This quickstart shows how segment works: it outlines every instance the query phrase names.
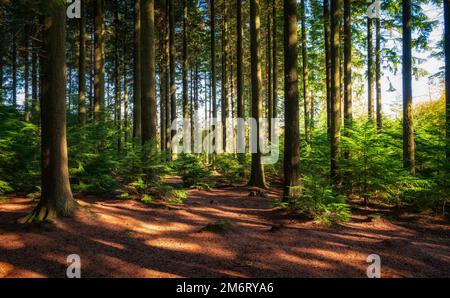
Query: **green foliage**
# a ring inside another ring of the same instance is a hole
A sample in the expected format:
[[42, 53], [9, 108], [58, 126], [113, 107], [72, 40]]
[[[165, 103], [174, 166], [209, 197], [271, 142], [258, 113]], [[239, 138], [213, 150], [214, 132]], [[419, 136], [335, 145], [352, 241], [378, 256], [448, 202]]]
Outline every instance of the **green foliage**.
[[216, 168], [223, 176], [227, 182], [231, 183], [235, 183], [241, 181], [242, 179], [243, 167], [233, 155], [229, 154], [221, 154], [217, 156], [215, 164]]
[[14, 191], [13, 190], [9, 185], [7, 182], [0, 180], [0, 194], [4, 194], [10, 192]]
[[201, 162], [193, 155], [181, 154], [175, 162], [174, 164], [174, 168], [177, 172], [182, 178], [184, 187], [191, 187], [203, 184], [208, 181], [211, 175], [211, 171], [201, 164]]

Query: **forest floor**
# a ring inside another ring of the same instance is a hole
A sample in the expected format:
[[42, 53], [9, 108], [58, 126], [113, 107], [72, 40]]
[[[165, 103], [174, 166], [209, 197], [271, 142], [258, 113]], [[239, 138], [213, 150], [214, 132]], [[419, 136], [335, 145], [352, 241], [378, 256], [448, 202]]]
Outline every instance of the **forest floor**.
[[[365, 206], [355, 203], [352, 208], [353, 216], [350, 222], [342, 226], [328, 227], [309, 221], [298, 219], [290, 213], [273, 206], [271, 198], [280, 195], [279, 189], [268, 191], [269, 198], [249, 197], [250, 188], [233, 186], [213, 189], [208, 191], [191, 190], [184, 205], [171, 206], [162, 204], [150, 206], [134, 200], [97, 198], [88, 196], [77, 198], [84, 211], [73, 218], [64, 218], [53, 223], [25, 226], [15, 224], [14, 220], [30, 212], [35, 202], [30, 199], [14, 197], [0, 199], [0, 277], [65, 277], [67, 268], [66, 257], [71, 254], [78, 254], [81, 258], [82, 277], [366, 277], [367, 257], [371, 254], [381, 255], [381, 277], [450, 277], [450, 225], [433, 217], [405, 214], [394, 217], [392, 211]], [[223, 219], [229, 229], [223, 233], [202, 230], [205, 226]], [[381, 218], [372, 214], [382, 214]]]

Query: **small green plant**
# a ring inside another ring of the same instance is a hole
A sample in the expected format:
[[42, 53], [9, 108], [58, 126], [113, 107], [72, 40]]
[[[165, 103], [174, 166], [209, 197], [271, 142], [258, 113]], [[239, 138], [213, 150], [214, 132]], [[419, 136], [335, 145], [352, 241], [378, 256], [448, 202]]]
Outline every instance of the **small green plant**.
[[203, 183], [207, 182], [211, 175], [211, 172], [205, 167], [201, 163], [195, 156], [186, 154], [181, 154], [175, 164], [175, 169], [182, 177], [184, 187], [189, 187]]
[[3, 194], [8, 193], [13, 191], [12, 187], [10, 187], [8, 183], [4, 181], [0, 180], [0, 194]]
[[223, 176], [227, 182], [231, 183], [235, 183], [241, 181], [242, 179], [243, 167], [233, 155], [227, 154], [220, 154], [222, 155], [218, 155], [215, 165], [217, 169]]
[[141, 203], [142, 202], [146, 204], [151, 204], [153, 201], [154, 200], [152, 196], [146, 194], [145, 193], [141, 199]]

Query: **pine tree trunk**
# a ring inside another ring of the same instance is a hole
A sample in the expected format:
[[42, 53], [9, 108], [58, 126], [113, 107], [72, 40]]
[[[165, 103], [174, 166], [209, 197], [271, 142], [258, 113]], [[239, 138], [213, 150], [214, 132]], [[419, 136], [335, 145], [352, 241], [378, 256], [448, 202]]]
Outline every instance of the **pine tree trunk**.
[[[237, 118], [243, 119], [238, 122], [237, 133], [237, 152], [242, 152], [238, 154], [238, 160], [241, 165], [245, 164], [245, 153], [242, 153], [245, 149], [245, 137], [244, 128], [242, 124], [242, 121], [244, 118], [244, 111], [243, 92], [244, 88], [243, 73], [243, 46], [242, 41], [243, 37], [242, 18], [242, 4], [241, 0], [236, 0], [237, 17], [236, 24], [237, 44], [236, 42], [237, 66]], [[243, 175], [243, 173], [240, 174]]]
[[164, 34], [164, 65], [163, 63], [165, 78], [164, 92], [165, 98], [164, 100], [165, 104], [165, 134], [166, 138], [165, 149], [167, 153], [170, 153], [171, 147], [171, 123], [170, 92], [169, 88], [170, 84], [170, 69], [169, 71], [170, 63], [169, 58], [170, 54], [169, 41], [169, 28], [168, 24], [169, 18], [169, 9], [168, 0], [165, 0], [165, 11]]
[[277, 59], [277, 24], [276, 20], [277, 16], [276, 11], [276, 0], [272, 0], [272, 55], [272, 59], [273, 63], [272, 70], [272, 89], [273, 87], [272, 96], [272, 101], [273, 107], [272, 105], [273, 110], [272, 114], [273, 118], [277, 118], [278, 117], [277, 104], [278, 101], [277, 96], [277, 79], [278, 81], [277, 72], [277, 64], [278, 66]]
[[30, 104], [29, 83], [29, 76], [30, 70], [29, 72], [30, 67], [29, 62], [29, 25], [25, 25], [24, 34], [24, 50], [23, 54], [24, 72], [24, 121], [29, 122], [30, 118]]
[[249, 182], [249, 186], [254, 186], [264, 188], [266, 187], [263, 165], [262, 164], [262, 158], [260, 148], [260, 144], [262, 140], [261, 135], [262, 100], [261, 96], [262, 76], [260, 56], [260, 0], [250, 0], [250, 30], [251, 64], [251, 77], [252, 81], [251, 85], [252, 93], [252, 104], [251, 111], [252, 116], [256, 121], [256, 143], [252, 151], [251, 158], [251, 174]]
[[412, 47], [411, 36], [412, 34], [411, 0], [403, 0], [402, 4], [403, 32], [403, 68], [403, 114], [403, 161], [405, 169], [409, 170], [414, 176], [415, 172], [415, 149], [414, 134], [412, 114]]
[[[31, 118], [33, 123], [38, 123], [39, 121], [39, 114], [38, 91], [38, 54], [40, 50], [40, 43], [35, 39], [34, 38], [32, 45], [33, 43], [32, 60], [32, 100], [31, 107], [32, 105], [31, 114]], [[37, 29], [35, 29], [36, 33]], [[37, 25], [34, 26], [37, 27]]]
[[447, 165], [450, 165], [450, 36], [450, 0], [444, 0], [444, 11], [445, 35], [444, 33], [445, 39], [445, 73], [446, 107], [446, 147]]
[[[169, 49], [170, 71], [170, 96], [171, 124], [173, 124], [177, 117], [176, 106], [176, 88], [175, 67], [175, 39], [174, 41], [175, 35], [175, 28], [174, 9], [173, 0], [169, 0]], [[176, 134], [176, 130], [175, 127], [171, 127], [171, 139], [173, 140]]]
[[271, 19], [272, 14], [270, 8], [270, 0], [268, 0], [267, 3], [267, 48], [266, 46], [267, 54], [267, 95], [267, 110], [268, 132], [268, 139], [270, 143], [272, 136], [272, 123], [271, 119], [273, 118], [273, 85], [272, 74], [273, 74], [272, 70], [273, 64], [272, 57], [272, 29], [273, 31]]
[[344, 0], [344, 102], [344, 123], [346, 128], [349, 128], [351, 126], [352, 118], [352, 45], [351, 22], [351, 0]]
[[121, 132], [122, 128], [121, 109], [122, 105], [121, 98], [121, 77], [120, 70], [121, 72], [120, 57], [120, 33], [119, 10], [119, 4], [117, 0], [116, 0], [114, 4], [114, 24], [115, 28], [114, 29], [115, 39], [114, 60], [115, 58], [114, 67], [115, 65], [114, 72], [115, 100], [115, 116], [116, 128], [118, 132], [117, 141], [117, 147], [119, 153], [121, 151], [122, 143], [122, 137]]
[[298, 80], [298, 60], [297, 37], [297, 9], [296, 0], [284, 0], [284, 61], [285, 65], [284, 69], [285, 75], [285, 130], [284, 153], [284, 196], [289, 197], [295, 195], [297, 192], [295, 188], [299, 185], [300, 171], [300, 143], [299, 120], [299, 103]]
[[328, 136], [331, 137], [331, 65], [330, 42], [331, 42], [330, 35], [330, 4], [329, 0], [323, 0], [323, 12], [324, 34], [325, 61], [326, 79], [326, 95], [327, 93], [326, 99], [327, 121], [327, 128]]
[[85, 9], [85, 0], [81, 0], [80, 4], [81, 6], [81, 17], [79, 21], [79, 57], [78, 88], [78, 123], [83, 126], [86, 122], [86, 88], [85, 84], [86, 68], [86, 43], [85, 28], [86, 24]]
[[375, 52], [376, 76], [375, 81], [376, 79], [376, 109], [377, 107], [376, 115], [377, 129], [380, 130], [382, 129], [382, 96], [381, 91], [382, 93], [381, 86], [381, 43], [380, 22], [380, 18], [377, 18], [375, 22], [376, 22], [376, 47]]
[[94, 121], [99, 121], [100, 117], [103, 112], [105, 99], [105, 90], [104, 67], [104, 0], [94, 0], [94, 14], [95, 36], [95, 60], [94, 83]]
[[374, 121], [374, 94], [373, 65], [373, 28], [372, 30], [373, 24], [373, 20], [369, 17], [367, 17], [367, 61], [368, 59], [367, 65], [368, 95], [368, 115], [369, 121]]
[[157, 133], [156, 89], [155, 82], [155, 62], [154, 39], [154, 0], [145, 0], [141, 1], [142, 8], [141, 23], [141, 76], [142, 80], [141, 85], [141, 96], [142, 126], [142, 144], [146, 144], [148, 142], [155, 142]]
[[305, 5], [305, 0], [301, 0], [300, 8], [301, 22], [301, 33], [302, 55], [302, 70], [303, 88], [304, 110], [305, 134], [307, 144], [311, 145], [311, 136], [310, 111], [311, 105], [308, 90], [308, 69], [307, 46], [306, 26]]
[[[211, 101], [213, 117], [212, 122], [212, 130], [214, 134], [213, 138], [213, 142], [212, 146], [216, 149], [218, 135], [216, 131], [217, 127], [217, 110], [216, 87], [216, 56], [215, 33], [215, 0], [210, 0], [210, 15], [211, 25], [210, 23], [211, 31], [211, 35], [210, 39], [211, 47], [211, 87], [212, 101]], [[217, 150], [214, 150], [213, 155], [213, 164], [216, 158]]]
[[189, 118], [188, 95], [188, 60], [187, 37], [187, 21], [188, 15], [187, 0], [183, 0], [183, 33], [182, 64], [182, 82], [183, 88], [182, 101], [183, 123], [183, 138], [184, 150], [188, 150], [188, 144], [190, 140], [188, 140], [189, 136], [187, 119]]
[[12, 42], [12, 104], [14, 108], [17, 108], [17, 43], [15, 35], [13, 35]]
[[42, 154], [42, 196], [37, 206], [30, 215], [20, 221], [29, 223], [29, 222], [45, 220], [60, 216], [69, 216], [73, 214], [77, 205], [72, 195], [69, 179], [66, 133], [65, 68], [66, 9], [64, 5], [54, 4], [46, 11], [44, 35], [43, 82], [43, 91], [41, 116], [42, 122], [41, 142]]
[[141, 143], [142, 138], [142, 134], [141, 101], [141, 39], [141, 11], [140, 0], [135, 0], [134, 7], [134, 46], [133, 79], [133, 137], [137, 143]]
[[341, 82], [340, 77], [340, 30], [342, 15], [342, 0], [337, 0], [331, 2], [331, 30], [330, 43], [331, 65], [331, 122], [330, 151], [331, 156], [330, 172], [331, 180], [335, 182], [336, 186], [340, 184], [340, 177], [338, 164], [340, 156], [340, 140], [341, 118], [341, 90], [340, 86]]
[[227, 145], [227, 130], [228, 126], [227, 123], [227, 119], [229, 116], [228, 86], [227, 68], [228, 50], [228, 24], [227, 17], [228, 19], [227, 3], [225, 0], [223, 3], [223, 13], [222, 36], [222, 77], [221, 84], [222, 82], [221, 91], [221, 104], [222, 134], [222, 150], [226, 153]]

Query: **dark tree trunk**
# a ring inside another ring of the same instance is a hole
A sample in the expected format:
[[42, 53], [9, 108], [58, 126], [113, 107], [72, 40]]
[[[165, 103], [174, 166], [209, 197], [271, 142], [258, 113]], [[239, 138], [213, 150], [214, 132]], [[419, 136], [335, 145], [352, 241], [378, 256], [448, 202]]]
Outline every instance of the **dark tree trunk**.
[[42, 196], [37, 206], [31, 214], [23, 219], [23, 223], [50, 219], [59, 216], [71, 216], [75, 210], [76, 203], [72, 195], [69, 178], [66, 134], [65, 69], [66, 10], [64, 5], [54, 4], [46, 11], [44, 35], [43, 82], [43, 92], [41, 116], [42, 122], [41, 142], [42, 154]]
[[380, 18], [377, 18], [375, 22], [376, 22], [376, 40], [375, 59], [375, 63], [376, 67], [375, 71], [376, 89], [376, 106], [377, 110], [376, 113], [376, 117], [377, 129], [380, 130], [382, 129], [382, 111], [381, 76], [381, 43], [380, 22]]
[[272, 76], [273, 85], [272, 86], [273, 90], [272, 94], [273, 100], [273, 113], [272, 111], [273, 118], [277, 118], [278, 116], [277, 105], [278, 100], [277, 99], [277, 82], [278, 78], [277, 73], [277, 64], [278, 66], [277, 59], [277, 24], [276, 20], [277, 16], [276, 11], [276, 0], [272, 0], [272, 24], [273, 22], [272, 29], [272, 45], [273, 43], [272, 50], [272, 59], [273, 63], [272, 70], [273, 71]]
[[17, 44], [16, 37], [17, 36], [13, 35], [12, 42], [12, 104], [15, 109], [17, 106]]
[[311, 109], [311, 105], [308, 90], [308, 69], [307, 46], [306, 26], [305, 5], [305, 0], [301, 0], [300, 8], [301, 20], [301, 33], [302, 55], [302, 66], [303, 92], [304, 108], [305, 134], [306, 142], [311, 146], [311, 115], [310, 117]]
[[24, 34], [24, 49], [23, 53], [24, 73], [24, 120], [29, 123], [30, 117], [30, 103], [29, 82], [30, 65], [29, 62], [29, 29], [30, 31], [29, 25], [25, 25]]
[[[169, 0], [169, 52], [170, 74], [170, 100], [171, 120], [171, 124], [175, 122], [177, 117], [176, 104], [176, 89], [175, 66], [175, 39], [174, 41], [175, 35], [175, 28], [174, 9], [173, 0]], [[171, 139], [175, 139], [174, 138], [176, 134], [176, 130], [171, 128]]]
[[330, 39], [330, 4], [329, 0], [323, 0], [323, 12], [324, 34], [325, 61], [326, 79], [326, 95], [327, 93], [326, 99], [327, 121], [327, 128], [328, 136], [331, 137], [331, 63], [330, 44], [331, 40]]
[[[236, 44], [237, 62], [237, 117], [240, 119], [244, 119], [244, 112], [243, 91], [244, 87], [243, 74], [243, 46], [242, 41], [243, 37], [242, 20], [242, 5], [241, 0], [236, 0], [237, 15], [236, 26], [237, 42]], [[240, 120], [237, 128], [237, 148], [238, 152], [243, 152], [245, 149], [245, 137], [244, 128]], [[238, 160], [242, 166], [245, 162], [245, 153], [238, 153]]]
[[81, 0], [81, 17], [79, 21], [79, 65], [78, 92], [79, 90], [78, 99], [78, 123], [83, 126], [86, 122], [86, 88], [85, 84], [86, 68], [86, 29], [85, 4], [85, 0]]
[[133, 137], [137, 143], [141, 143], [142, 131], [141, 124], [142, 126], [141, 109], [141, 44], [141, 11], [140, 0], [135, 0], [134, 7], [134, 45], [133, 78]]
[[350, 127], [352, 120], [352, 45], [351, 22], [351, 0], [344, 0], [344, 123], [346, 128]]
[[446, 147], [447, 165], [450, 165], [450, 36], [450, 0], [444, 0], [444, 11], [445, 35], [444, 33], [445, 39], [445, 79], [446, 101], [446, 140], [447, 138]]
[[403, 161], [405, 169], [408, 169], [414, 176], [415, 172], [415, 149], [412, 108], [412, 47], [411, 36], [412, 34], [411, 0], [403, 0], [402, 4], [403, 24], [403, 68], [403, 148]]
[[[217, 143], [217, 138], [218, 136], [216, 131], [217, 111], [216, 88], [216, 64], [215, 66], [216, 60], [215, 31], [215, 0], [210, 0], [210, 16], [211, 22], [210, 26], [211, 28], [211, 35], [210, 39], [211, 47], [211, 87], [212, 101], [211, 101], [213, 117], [212, 130], [214, 134], [213, 139], [213, 147], [215, 147]], [[216, 154], [216, 150], [214, 150], [213, 155], [213, 163], [215, 160]]]
[[374, 91], [373, 68], [373, 20], [369, 17], [367, 17], [367, 61], [368, 59], [367, 65], [368, 95], [368, 116], [370, 122], [374, 120]]
[[155, 76], [155, 62], [154, 39], [154, 0], [141, 0], [142, 7], [141, 22], [141, 76], [142, 80], [141, 85], [141, 93], [142, 97], [141, 101], [142, 121], [142, 144], [156, 141], [157, 127], [156, 95]]
[[340, 183], [340, 177], [338, 164], [340, 156], [340, 140], [341, 118], [341, 90], [340, 86], [341, 82], [340, 77], [340, 30], [342, 15], [342, 0], [337, 0], [331, 2], [331, 34], [330, 39], [331, 69], [331, 121], [330, 150], [330, 158], [331, 162], [330, 167], [330, 172], [331, 180], [335, 182], [337, 186]]
[[284, 153], [284, 196], [289, 197], [295, 195], [297, 192], [295, 188], [299, 185], [300, 171], [300, 143], [299, 120], [299, 103], [298, 80], [298, 63], [297, 34], [297, 6], [295, 0], [284, 0], [284, 61], [285, 65], [284, 69], [285, 75], [285, 130]]
[[165, 130], [166, 130], [165, 134], [166, 138], [165, 149], [168, 154], [171, 149], [171, 117], [170, 96], [170, 92], [169, 88], [170, 84], [170, 63], [169, 58], [170, 54], [169, 39], [169, 35], [170, 35], [168, 23], [169, 19], [169, 9], [168, 0], [165, 0], [165, 12], [164, 35], [164, 65], [163, 63], [165, 78], [164, 92], [165, 98]]
[[115, 36], [114, 63], [114, 75], [115, 97], [115, 116], [116, 128], [118, 132], [117, 141], [117, 148], [119, 153], [122, 146], [122, 136], [121, 132], [122, 128], [122, 121], [121, 116], [122, 112], [121, 109], [122, 105], [121, 98], [121, 78], [120, 51], [120, 33], [119, 10], [119, 4], [117, 0], [116, 0], [114, 4], [114, 32]]
[[[38, 55], [40, 51], [40, 44], [37, 40], [37, 38], [36, 37], [33, 41], [32, 62], [32, 89], [31, 118], [33, 123], [38, 123], [39, 121], [39, 114], [38, 91]], [[36, 28], [35, 33], [39, 32]]]
[[94, 14], [95, 36], [95, 54], [94, 89], [94, 120], [96, 121], [100, 120], [100, 115], [103, 113], [105, 97], [105, 90], [104, 67], [104, 0], [94, 0]]
[[250, 186], [254, 186], [264, 188], [266, 187], [261, 153], [260, 148], [260, 144], [262, 140], [260, 126], [261, 126], [262, 108], [261, 88], [262, 84], [262, 75], [260, 57], [260, 4], [259, 0], [250, 0], [250, 26], [251, 60], [251, 76], [252, 82], [251, 86], [252, 92], [252, 116], [256, 121], [256, 143], [251, 155], [251, 173], [249, 183]]
[[268, 130], [268, 139], [270, 143], [272, 136], [272, 123], [271, 119], [273, 118], [273, 81], [272, 77], [273, 73], [272, 70], [273, 66], [272, 55], [272, 29], [273, 31], [271, 19], [272, 15], [270, 8], [271, 4], [269, 0], [267, 2], [267, 48], [266, 46], [267, 54], [267, 86], [266, 85], [267, 93], [267, 108]]
[[227, 5], [227, 1], [223, 1], [223, 13], [222, 36], [222, 70], [222, 77], [221, 84], [222, 82], [221, 91], [221, 109], [222, 131], [223, 134], [222, 139], [222, 148], [224, 152], [226, 152], [227, 144], [227, 117], [229, 117], [229, 110], [228, 87], [227, 65], [228, 45], [228, 36]]

